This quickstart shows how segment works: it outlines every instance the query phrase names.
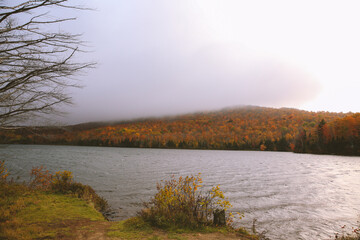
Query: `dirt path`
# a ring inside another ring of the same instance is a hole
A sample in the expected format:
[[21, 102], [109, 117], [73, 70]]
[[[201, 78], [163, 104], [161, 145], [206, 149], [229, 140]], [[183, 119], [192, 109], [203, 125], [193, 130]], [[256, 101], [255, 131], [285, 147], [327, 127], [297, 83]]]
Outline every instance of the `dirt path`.
[[130, 236], [129, 238], [125, 237], [110, 237], [106, 234], [110, 229], [113, 223], [111, 222], [103, 222], [84, 220], [79, 220], [71, 223], [71, 236], [59, 236], [59, 239], [65, 239], [88, 240], [98, 240], [135, 239], [147, 239], [168, 240], [172, 239], [185, 240], [203, 240], [232, 239], [249, 240], [254, 239], [247, 236], [243, 236], [233, 233], [221, 234], [223, 233], [184, 233], [180, 234], [174, 233], [170, 233], [163, 231], [159, 230], [155, 230], [150, 234], [143, 236], [134, 237]]
[[98, 240], [113, 239], [106, 236], [108, 235], [106, 234], [112, 223], [111, 222], [99, 221], [82, 220], [78, 220], [76, 221], [71, 221], [67, 222], [67, 226], [71, 229], [68, 233], [64, 233], [64, 235], [62, 235], [58, 236], [58, 239], [63, 239], [68, 240], [72, 239], [81, 240]]

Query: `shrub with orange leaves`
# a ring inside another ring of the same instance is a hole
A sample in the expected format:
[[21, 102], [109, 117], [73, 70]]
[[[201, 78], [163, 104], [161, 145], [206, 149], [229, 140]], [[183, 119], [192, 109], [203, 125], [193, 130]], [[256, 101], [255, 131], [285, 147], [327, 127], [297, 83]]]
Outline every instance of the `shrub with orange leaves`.
[[46, 167], [42, 166], [38, 167], [36, 167], [32, 168], [31, 172], [30, 187], [37, 189], [48, 190], [51, 188], [52, 180], [53, 176], [49, 170], [46, 170]]
[[0, 182], [6, 182], [6, 178], [7, 178], [9, 174], [7, 168], [5, 166], [5, 161], [0, 161]]
[[153, 198], [148, 202], [144, 204], [145, 208], [140, 212], [140, 216], [146, 221], [158, 227], [167, 228], [173, 226], [196, 228], [204, 225], [208, 225], [212, 223], [211, 219], [215, 210], [219, 211], [228, 209], [232, 205], [225, 197], [223, 193], [220, 189], [219, 185], [204, 193], [200, 191], [202, 182], [201, 173], [197, 174], [199, 175], [182, 177], [180, 176], [177, 180], [173, 175], [171, 179], [157, 184], [157, 192]]

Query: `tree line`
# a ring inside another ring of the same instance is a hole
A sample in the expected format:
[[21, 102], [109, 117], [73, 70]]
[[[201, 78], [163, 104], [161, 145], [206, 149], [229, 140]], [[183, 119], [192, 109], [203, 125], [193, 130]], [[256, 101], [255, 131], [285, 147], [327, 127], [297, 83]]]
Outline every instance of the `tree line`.
[[345, 155], [360, 155], [360, 112], [355, 114], [351, 115], [328, 122], [323, 119], [318, 123], [316, 127], [308, 130], [302, 128], [299, 132], [295, 142], [295, 152], [306, 153], [338, 154]]
[[103, 123], [85, 124], [60, 128], [46, 127], [21, 128], [13, 130], [4, 130], [0, 132], [0, 143], [54, 144], [125, 147], [158, 148], [209, 149], [238, 150], [288, 151], [315, 153], [323, 153], [353, 155], [359, 155], [359, 114], [352, 114], [321, 112], [311, 112], [284, 108], [280, 109], [256, 107], [241, 107], [243, 108], [230, 109], [214, 112], [190, 114], [171, 118], [147, 119], [129, 121], [110, 124]]

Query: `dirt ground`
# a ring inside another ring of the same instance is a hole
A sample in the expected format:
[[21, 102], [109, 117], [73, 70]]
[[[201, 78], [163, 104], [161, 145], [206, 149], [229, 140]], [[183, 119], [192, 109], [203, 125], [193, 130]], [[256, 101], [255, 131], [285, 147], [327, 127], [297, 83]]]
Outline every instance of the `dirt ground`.
[[81, 240], [99, 240], [134, 239], [147, 239], [168, 240], [172, 239], [185, 240], [203, 240], [230, 239], [251, 240], [251, 237], [239, 235], [235, 233], [229, 233], [225, 234], [221, 233], [189, 233], [173, 234], [163, 231], [159, 230], [155, 230], [150, 234], [140, 237], [132, 237], [128, 238], [120, 237], [109, 237], [107, 234], [112, 225], [112, 222], [103, 222], [84, 220], [80, 220], [76, 221], [71, 221], [64, 223], [64, 227], [68, 227], [69, 231], [62, 234], [58, 235], [57, 239], [64, 239], [68, 240], [72, 239]]

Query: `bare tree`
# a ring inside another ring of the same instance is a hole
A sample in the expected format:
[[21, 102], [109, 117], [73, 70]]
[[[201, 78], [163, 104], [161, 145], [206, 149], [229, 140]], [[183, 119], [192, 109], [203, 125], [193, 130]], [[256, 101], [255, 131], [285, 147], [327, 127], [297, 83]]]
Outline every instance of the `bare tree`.
[[71, 98], [67, 92], [69, 88], [77, 86], [74, 76], [86, 69], [93, 67], [94, 62], [79, 62], [75, 60], [77, 54], [83, 51], [78, 47], [83, 47], [83, 43], [80, 39], [81, 35], [59, 31], [51, 31], [53, 25], [60, 24], [64, 22], [75, 20], [75, 18], [63, 18], [55, 19], [49, 17], [48, 12], [51, 8], [64, 8], [85, 9], [80, 7], [68, 5], [69, 0], [37, 0], [9, 1], [15, 5], [7, 4], [0, 0], [0, 127], [8, 126], [28, 119], [35, 116], [43, 116], [47, 114], [57, 113], [59, 105], [71, 103]]

